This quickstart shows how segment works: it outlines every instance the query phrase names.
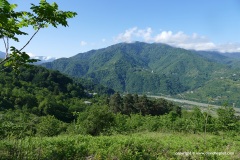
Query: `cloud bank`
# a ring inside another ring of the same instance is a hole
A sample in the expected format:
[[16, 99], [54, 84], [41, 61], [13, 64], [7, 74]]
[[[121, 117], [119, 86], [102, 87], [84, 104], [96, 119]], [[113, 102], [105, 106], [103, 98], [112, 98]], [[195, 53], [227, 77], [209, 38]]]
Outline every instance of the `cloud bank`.
[[116, 37], [115, 38], [115, 42], [125, 42], [130, 43], [137, 40], [146, 42], [151, 43], [163, 43], [176, 47], [185, 48], [183, 49], [204, 50], [216, 51], [225, 52], [240, 52], [240, 43], [232, 43], [220, 44], [216, 44], [208, 39], [207, 37], [199, 35], [196, 33], [191, 34], [193, 35], [188, 35], [181, 31], [174, 33], [171, 31], [161, 31], [160, 33], [153, 35], [153, 30], [149, 27], [145, 29], [140, 29], [137, 27], [132, 27], [134, 28], [127, 29], [125, 32], [121, 33]]

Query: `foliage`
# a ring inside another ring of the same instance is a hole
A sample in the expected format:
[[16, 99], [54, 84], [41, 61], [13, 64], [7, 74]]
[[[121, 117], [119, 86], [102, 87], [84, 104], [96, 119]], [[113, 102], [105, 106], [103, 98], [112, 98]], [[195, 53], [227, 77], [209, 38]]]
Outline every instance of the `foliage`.
[[98, 135], [101, 133], [107, 132], [111, 126], [113, 126], [115, 122], [115, 117], [113, 113], [111, 112], [107, 106], [102, 106], [104, 107], [98, 106], [91, 106], [84, 112], [79, 113], [76, 126], [80, 132], [80, 133], [94, 135]]
[[88, 79], [78, 78], [72, 77], [73, 79], [76, 83], [80, 83], [86, 90], [94, 94], [95, 93], [99, 94], [100, 95], [110, 95], [115, 93], [116, 92], [112, 89], [102, 85], [98, 83], [94, 82], [93, 81]]
[[[13, 70], [9, 68], [5, 68], [4, 72], [0, 72], [0, 159], [239, 159], [239, 152], [240, 145], [239, 141], [240, 121], [232, 107], [222, 107], [217, 110], [218, 117], [216, 117], [195, 107], [193, 111], [184, 111], [178, 106], [163, 99], [148, 99], [146, 95], [141, 96], [129, 94], [122, 96], [118, 92], [109, 97], [101, 95], [105, 92], [110, 94], [114, 91], [98, 85], [95, 82], [101, 82], [120, 91], [176, 94], [190, 89], [194, 89], [211, 82], [213, 76], [225, 75], [226, 71], [219, 74], [215, 72], [225, 70], [225, 66], [211, 62], [186, 50], [173, 48], [169, 46], [160, 44], [147, 44], [138, 42], [133, 44], [119, 44], [97, 51], [93, 51], [70, 58], [71, 62], [64, 58], [44, 65], [48, 67], [59, 67], [71, 75], [84, 76], [94, 80], [84, 82], [85, 89], [82, 84], [84, 80], [72, 79], [55, 71], [50, 71], [41, 67], [23, 68], [27, 63], [34, 62], [27, 54], [22, 51], [40, 29], [51, 25], [55, 27], [59, 25], [67, 26], [67, 19], [74, 17], [77, 13], [59, 11], [56, 2], [51, 5], [44, 0], [41, 0], [39, 6], [32, 4], [31, 12], [14, 12], [16, 5], [11, 5], [5, 0], [1, 0], [0, 5], [1, 17], [0, 30], [0, 38], [4, 39], [7, 57], [1, 63], [5, 63], [5, 66], [13, 66]], [[11, 48], [12, 54], [8, 55], [8, 39], [18, 40], [17, 35], [27, 35], [20, 29], [30, 25], [37, 31], [22, 49]], [[225, 153], [235, 153], [232, 155], [213, 155], [206, 153], [221, 151]], [[100, 95], [90, 97], [86, 90], [102, 92]], [[235, 81], [237, 86], [238, 77], [228, 77], [228, 81]], [[187, 151], [200, 154], [177, 155]], [[12, 71], [17, 70], [18, 74]], [[0, 69], [4, 69], [1, 64]]]
[[[207, 134], [207, 138], [208, 144], [204, 145], [202, 137], [198, 135], [178, 133], [172, 134], [166, 133], [144, 132], [130, 135], [124, 135], [102, 136], [95, 137], [78, 135], [74, 136], [61, 136], [49, 138], [28, 138], [16, 141], [17, 140], [0, 141], [0, 157], [3, 159], [41, 159], [67, 159], [71, 160], [76, 159], [218, 159], [222, 160], [239, 159], [239, 149], [240, 145], [239, 140], [239, 136], [233, 137], [225, 137], [223, 140], [221, 136]], [[209, 148], [205, 151], [205, 147]]]
[[42, 117], [41, 117], [40, 121], [41, 122], [36, 125], [36, 127], [37, 135], [44, 136], [54, 136], [58, 135], [62, 132], [66, 130], [66, 125], [62, 122], [54, 117], [55, 116], [48, 116], [50, 115]]
[[[0, 106], [0, 110], [4, 111], [10, 109], [21, 109], [26, 111], [40, 116], [47, 115], [53, 115], [57, 118], [65, 122], [69, 122], [74, 119], [71, 112], [77, 111], [77, 110], [82, 107], [78, 104], [84, 105], [82, 98], [87, 98], [86, 94], [83, 87], [79, 84], [74, 83], [72, 79], [59, 73], [55, 71], [48, 71], [47, 69], [40, 67], [33, 67], [28, 69], [25, 68], [21, 69], [19, 74], [15, 74], [10, 68], [0, 73]], [[76, 106], [75, 109], [71, 106]], [[70, 111], [70, 106], [72, 107]]]
[[114, 113], [120, 113], [128, 115], [138, 113], [144, 115], [163, 115], [168, 113], [171, 111], [173, 111], [177, 116], [181, 116], [181, 108], [175, 105], [174, 104], [163, 99], [158, 99], [152, 100], [154, 99], [148, 99], [146, 95], [141, 96], [129, 94], [123, 96], [123, 97], [117, 92], [111, 96], [109, 102], [109, 106]]
[[23, 138], [27, 136], [31, 136], [35, 135], [36, 131], [36, 128], [35, 123], [36, 125], [39, 121], [39, 117], [38, 117], [35, 115], [22, 110], [18, 110], [19, 109], [12, 111], [13, 110], [4, 111], [0, 112], [0, 139], [9, 138]]
[[219, 125], [220, 129], [221, 129], [225, 131], [240, 129], [240, 127], [239, 123], [236, 123], [239, 121], [237, 116], [235, 115], [235, 111], [233, 107], [225, 106], [223, 107], [222, 107], [217, 110], [218, 116], [219, 117], [218, 120], [220, 127]]
[[[5, 48], [5, 53], [6, 55], [4, 60], [0, 62], [0, 64], [3, 64], [7, 67], [12, 66], [14, 70], [19, 72], [19, 68], [25, 66], [30, 66], [27, 64], [39, 61], [35, 59], [30, 59], [29, 55], [22, 51], [30, 42], [38, 32], [40, 29], [48, 27], [49, 25], [56, 28], [60, 25], [64, 26], [68, 26], [67, 19], [72, 18], [77, 15], [75, 12], [66, 11], [62, 11], [58, 10], [58, 5], [54, 2], [53, 4], [49, 4], [46, 0], [40, 0], [39, 5], [31, 4], [31, 9], [30, 7], [31, 12], [23, 11], [15, 11], [17, 6], [16, 4], [11, 4], [6, 0], [2, 0], [2, 5], [0, 8], [0, 20], [1, 18], [0, 27], [0, 39], [3, 39], [4, 44]], [[32, 26], [35, 32], [31, 37], [27, 43], [23, 45], [22, 49], [18, 49], [13, 46], [9, 47], [9, 40], [13, 40], [19, 42], [18, 35], [28, 35], [26, 32], [22, 31], [22, 28]], [[9, 48], [11, 48], [11, 54], [9, 54]]]

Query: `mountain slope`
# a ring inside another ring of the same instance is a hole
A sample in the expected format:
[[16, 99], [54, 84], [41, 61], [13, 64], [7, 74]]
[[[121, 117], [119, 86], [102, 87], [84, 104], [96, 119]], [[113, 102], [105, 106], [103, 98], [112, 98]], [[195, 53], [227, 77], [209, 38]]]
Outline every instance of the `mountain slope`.
[[222, 53], [214, 51], [193, 51], [197, 54], [210, 60], [214, 62], [220, 63], [228, 66], [232, 68], [236, 68], [240, 69], [240, 53]]
[[62, 58], [49, 63], [41, 64], [45, 67], [58, 70], [71, 76], [88, 78], [121, 92], [147, 93], [148, 92], [156, 94], [156, 93], [171, 94], [175, 94], [194, 89], [199, 87], [212, 78], [213, 73], [226, 67], [222, 64], [216, 63], [191, 51], [173, 47], [163, 44], [159, 44], [155, 43], [151, 44], [139, 42], [133, 43], [122, 43], [98, 50], [93, 50], [85, 53], [81, 53], [69, 58]]
[[90, 101], [95, 97], [89, 96], [89, 92], [95, 92], [100, 95], [113, 94], [114, 92], [112, 89], [106, 88], [100, 85], [81, 79], [72, 79], [63, 74], [58, 71], [51, 71], [43, 67], [37, 66], [33, 66], [29, 68], [21, 68], [19, 75], [10, 68], [5, 68], [3, 72], [3, 66], [0, 64], [0, 111], [12, 110], [19, 109], [35, 114], [39, 116], [49, 115], [53, 115], [57, 118], [61, 120], [66, 122], [70, 122], [74, 117], [72, 113], [76, 111], [82, 111], [86, 105], [83, 101], [88, 100]]

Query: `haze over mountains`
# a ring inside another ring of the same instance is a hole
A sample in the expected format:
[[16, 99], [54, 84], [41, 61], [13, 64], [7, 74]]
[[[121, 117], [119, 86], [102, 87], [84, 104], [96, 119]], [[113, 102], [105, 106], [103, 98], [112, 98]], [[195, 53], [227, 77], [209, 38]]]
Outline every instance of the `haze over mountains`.
[[[35, 64], [39, 64], [47, 62], [51, 62], [57, 59], [57, 58], [49, 56], [31, 56], [31, 55], [29, 56], [34, 59], [38, 59], [41, 61], [39, 61]], [[0, 58], [5, 58], [5, 53], [0, 51]]]
[[41, 63], [51, 62], [57, 59], [58, 58], [47, 56], [35, 56], [30, 58], [38, 59], [41, 60], [36, 63], [38, 64], [43, 64]]

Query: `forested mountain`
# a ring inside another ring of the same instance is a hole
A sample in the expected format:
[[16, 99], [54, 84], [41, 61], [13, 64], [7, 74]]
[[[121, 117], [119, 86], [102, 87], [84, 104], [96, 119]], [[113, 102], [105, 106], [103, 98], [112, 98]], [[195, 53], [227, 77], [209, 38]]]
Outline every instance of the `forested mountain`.
[[46, 63], [42, 65], [51, 69], [55, 69], [75, 77], [83, 77], [93, 79], [93, 80], [116, 90], [121, 91], [139, 93], [145, 93], [149, 92], [153, 93], [174, 94], [197, 88], [212, 78], [212, 72], [225, 68], [227, 68], [224, 65], [216, 63], [191, 51], [173, 47], [163, 44], [150, 44], [139, 42], [133, 43], [121, 43], [102, 49], [89, 51], [89, 52], [78, 54], [70, 58], [64, 58], [56, 60], [51, 63]]
[[232, 52], [230, 53], [222, 53], [222, 55], [223, 55], [230, 58], [240, 59], [240, 52]]
[[204, 57], [214, 62], [221, 63], [228, 66], [232, 68], [236, 68], [240, 69], [240, 53], [222, 53], [214, 51], [194, 51], [195, 53]]
[[[190, 97], [197, 101], [203, 101], [210, 98], [217, 99], [213, 102], [216, 104], [221, 104], [226, 101], [232, 102], [236, 100], [237, 93], [233, 91], [234, 87], [228, 87], [234, 79], [234, 86], [239, 86], [239, 70], [233, 68], [238, 68], [237, 58], [234, 60], [217, 52], [203, 51], [192, 51], [179, 48], [175, 48], [168, 45], [156, 43], [151, 44], [140, 42], [136, 42], [134, 43], [121, 43], [97, 50], [92, 50], [88, 52], [78, 54], [72, 57], [59, 59], [49, 63], [42, 64], [45, 68], [54, 69], [74, 77], [78, 77], [87, 78], [97, 83], [99, 83], [121, 92], [147, 94], [165, 94], [176, 95], [180, 94], [187, 99]], [[212, 93], [213, 88], [221, 88], [216, 91], [222, 91], [222, 93]], [[229, 85], [226, 85], [226, 81], [220, 81], [220, 79], [229, 80]], [[206, 89], [208, 86], [212, 88]], [[221, 99], [220, 97], [226, 97]]]
[[30, 68], [22, 68], [19, 74], [13, 71], [9, 68], [4, 68], [0, 65], [0, 111], [11, 109], [22, 109], [40, 116], [49, 115], [53, 115], [57, 118], [63, 121], [69, 121], [73, 119], [73, 115], [72, 112], [76, 111], [80, 111], [85, 107], [84, 100], [89, 98], [89, 92], [99, 91], [100, 95], [111, 93], [115, 92], [100, 85], [95, 84], [90, 82], [85, 82], [86, 88], [79, 82], [84, 80], [74, 80], [62, 74], [58, 71], [50, 71], [45, 68], [38, 66], [33, 66]]
[[[140, 115], [150, 115], [155, 116], [164, 115], [170, 113], [180, 117], [181, 113], [181, 108], [174, 104], [163, 99], [148, 99], [146, 95], [141, 96], [128, 94], [125, 96], [121, 96], [118, 92], [110, 96], [106, 94], [115, 92], [114, 91], [97, 84], [81, 79], [72, 79], [62, 74], [58, 71], [51, 71], [39, 66], [33, 66], [29, 68], [20, 68], [20, 72], [16, 72], [10, 68], [6, 68], [1, 65], [0, 68], [0, 115], [1, 119], [0, 124], [0, 140], [14, 135], [14, 137], [21, 137], [37, 135], [52, 136], [59, 134], [61, 132], [67, 132], [67, 128], [73, 133], [77, 128], [75, 124], [76, 120], [81, 123], [82, 126], [77, 129], [82, 133], [97, 135], [115, 124], [115, 115], [123, 114], [124, 115], [131, 115], [135, 114]], [[88, 92], [91, 91], [99, 91], [99, 94], [95, 95]], [[76, 117], [80, 117], [79, 121]], [[67, 122], [69, 126], [67, 127]]]

